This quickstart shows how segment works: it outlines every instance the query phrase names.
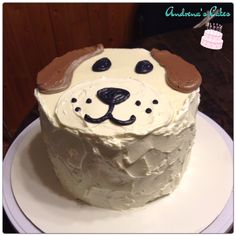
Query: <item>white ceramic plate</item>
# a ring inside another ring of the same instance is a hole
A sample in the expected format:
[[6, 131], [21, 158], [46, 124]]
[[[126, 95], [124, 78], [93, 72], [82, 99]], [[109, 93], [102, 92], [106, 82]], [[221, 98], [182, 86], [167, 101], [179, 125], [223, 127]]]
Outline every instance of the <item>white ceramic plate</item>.
[[35, 121], [22, 132], [17, 138], [9, 150], [4, 160], [3, 191], [3, 202], [6, 213], [17, 230], [22, 233], [37, 233], [42, 231], [48, 233], [174, 233], [186, 232], [225, 233], [233, 222], [233, 198], [232, 194], [233, 178], [233, 146], [232, 141], [226, 133], [213, 121], [201, 113], [197, 114], [197, 135], [188, 168], [178, 188], [170, 195], [153, 202], [144, 207], [120, 212], [98, 208], [77, 202], [70, 198], [62, 189], [51, 169], [40, 134], [40, 127], [39, 120]]

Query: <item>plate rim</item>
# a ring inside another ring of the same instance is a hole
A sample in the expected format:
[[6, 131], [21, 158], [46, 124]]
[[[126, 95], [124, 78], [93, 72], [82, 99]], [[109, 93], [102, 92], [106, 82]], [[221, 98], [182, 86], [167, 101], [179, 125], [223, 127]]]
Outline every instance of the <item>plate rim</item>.
[[[7, 216], [15, 229], [20, 233], [42, 233], [42, 231], [33, 224], [27, 217], [20, 208], [14, 196], [11, 185], [11, 169], [15, 154], [16, 151], [18, 147], [21, 143], [24, 138], [27, 134], [27, 133], [31, 131], [32, 127], [36, 126], [39, 122], [39, 118], [38, 118], [31, 123], [18, 135], [9, 148], [4, 158], [3, 165], [3, 182], [2, 180], [3, 188], [3, 197], [2, 199], [3, 203], [3, 207], [5, 211]], [[13, 216], [16, 215], [21, 218], [19, 219], [21, 220], [17, 219]], [[14, 215], [13, 214], [14, 211]]]

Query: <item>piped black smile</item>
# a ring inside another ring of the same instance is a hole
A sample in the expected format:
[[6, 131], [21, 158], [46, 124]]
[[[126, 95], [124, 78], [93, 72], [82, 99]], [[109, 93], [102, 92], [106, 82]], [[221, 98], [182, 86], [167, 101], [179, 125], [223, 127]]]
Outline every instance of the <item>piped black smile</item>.
[[97, 91], [97, 96], [101, 101], [109, 106], [107, 113], [103, 116], [99, 118], [93, 118], [85, 113], [84, 120], [91, 123], [101, 123], [106, 120], [108, 119], [109, 120], [113, 123], [119, 125], [129, 125], [134, 123], [136, 119], [137, 118], [133, 115], [130, 116], [130, 119], [124, 121], [122, 120], [117, 119], [112, 115], [115, 105], [122, 103], [130, 97], [130, 93], [126, 90], [118, 88], [104, 88]]
[[85, 115], [84, 117], [85, 121], [92, 123], [100, 123], [108, 119], [113, 123], [115, 124], [122, 125], [129, 125], [135, 122], [136, 118], [133, 114], [132, 116], [131, 114], [130, 119], [124, 121], [117, 119], [114, 117], [113, 118], [112, 112], [114, 108], [114, 104], [113, 106], [109, 106], [109, 108], [106, 114], [103, 116], [99, 118], [93, 118], [86, 114]]

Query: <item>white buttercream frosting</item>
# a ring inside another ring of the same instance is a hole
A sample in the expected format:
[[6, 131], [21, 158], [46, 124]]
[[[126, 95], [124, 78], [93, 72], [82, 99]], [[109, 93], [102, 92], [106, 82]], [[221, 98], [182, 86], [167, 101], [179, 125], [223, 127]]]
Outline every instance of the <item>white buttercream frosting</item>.
[[[191, 150], [195, 133], [195, 117], [199, 102], [199, 89], [190, 93], [181, 93], [170, 88], [165, 82], [165, 70], [151, 56], [149, 51], [142, 49], [105, 49], [103, 53], [84, 61], [74, 72], [71, 85], [67, 90], [54, 94], [42, 94], [36, 88], [35, 95], [40, 105], [42, 133], [55, 171], [63, 186], [75, 197], [97, 206], [115, 209], [124, 209], [141, 206], [172, 191], [178, 183], [186, 166]], [[133, 124], [123, 126], [115, 124], [108, 120], [98, 124], [89, 123], [84, 120], [85, 113], [94, 118], [102, 117], [108, 111], [108, 106], [98, 99], [96, 95], [98, 90], [107, 87], [120, 88], [129, 91], [130, 97], [125, 101], [115, 106], [112, 115], [118, 120], [128, 120], [132, 114], [137, 118]], [[103, 72], [93, 72], [91, 68], [95, 61], [103, 57], [108, 57], [112, 63], [111, 69]], [[153, 65], [153, 70], [146, 74], [137, 74], [134, 69], [139, 60], [149, 60]], [[151, 108], [151, 113], [145, 113], [146, 108]], [[92, 103], [85, 103], [88, 98], [92, 99]], [[134, 105], [137, 100], [141, 102], [140, 106]], [[152, 104], [153, 99], [158, 100], [158, 104]], [[77, 102], [71, 102], [71, 98], [76, 98]], [[80, 107], [80, 111], [75, 111], [75, 107]]]
[[[58, 119], [61, 124], [71, 129], [86, 133], [94, 134], [102, 136], [108, 136], [121, 135], [125, 133], [130, 133], [140, 135], [144, 135], [158, 128], [168, 125], [172, 119], [173, 115], [173, 110], [168, 100], [168, 97], [154, 90], [142, 81], [133, 79], [121, 79], [103, 78], [90, 82], [81, 83], [66, 91], [60, 98], [57, 104], [55, 112]], [[121, 120], [128, 120], [131, 115], [135, 115], [136, 121], [131, 125], [125, 125], [125, 126], [113, 124], [109, 119], [101, 123], [97, 124], [86, 122], [84, 119], [85, 114], [89, 114], [91, 117], [98, 118], [103, 116], [108, 111], [108, 106], [99, 100], [96, 95], [98, 90], [99, 90], [105, 87], [121, 88], [129, 91], [130, 97], [123, 103], [116, 105], [112, 113], [115, 118]], [[136, 107], [135, 103], [137, 100], [141, 101], [141, 105]], [[71, 98], [76, 98], [77, 102], [71, 104]], [[158, 99], [158, 104], [152, 104], [153, 99]], [[144, 111], [149, 108], [153, 111], [149, 114]], [[75, 110], [76, 107], [80, 107], [82, 111], [76, 112]], [[92, 99], [92, 103], [86, 104], [88, 98]]]

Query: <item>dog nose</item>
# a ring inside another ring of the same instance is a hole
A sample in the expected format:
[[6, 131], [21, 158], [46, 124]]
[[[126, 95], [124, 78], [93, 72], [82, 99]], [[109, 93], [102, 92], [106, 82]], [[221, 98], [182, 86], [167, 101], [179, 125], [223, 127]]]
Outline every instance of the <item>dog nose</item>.
[[97, 91], [97, 97], [104, 103], [108, 105], [114, 105], [119, 104], [123, 102], [128, 99], [130, 95], [129, 91], [128, 91], [124, 89], [119, 88], [107, 87], [108, 88], [103, 88]]

